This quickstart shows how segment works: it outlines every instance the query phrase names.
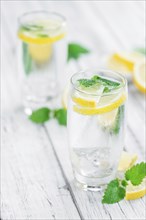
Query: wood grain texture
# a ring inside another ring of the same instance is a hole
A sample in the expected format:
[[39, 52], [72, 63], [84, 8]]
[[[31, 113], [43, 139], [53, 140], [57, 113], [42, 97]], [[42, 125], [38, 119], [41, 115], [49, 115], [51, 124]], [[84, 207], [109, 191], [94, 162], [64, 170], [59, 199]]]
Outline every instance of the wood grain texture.
[[1, 181], [1, 194], [2, 198], [1, 209], [1, 214], [3, 219], [80, 219], [78, 212], [73, 202], [60, 168], [58, 162], [56, 161], [54, 153], [42, 126], [37, 126], [31, 123], [21, 111], [18, 111], [3, 118], [2, 125], [2, 150], [1, 148], [2, 157], [1, 166], [2, 164]]
[[[19, 86], [16, 57], [17, 47], [17, 39], [16, 35], [17, 27], [17, 18], [27, 11], [38, 10], [49, 10], [56, 11], [62, 14], [67, 18], [68, 24], [68, 41], [75, 41], [87, 46], [91, 50], [90, 54], [80, 59], [79, 62], [72, 61], [67, 65], [66, 74], [63, 83], [67, 82], [72, 74], [82, 68], [91, 67], [99, 67], [104, 65], [106, 55], [114, 51], [121, 50], [128, 50], [138, 46], [145, 46], [144, 29], [145, 31], [144, 9], [145, 5], [144, 1], [2, 1], [1, 29], [2, 31], [1, 47], [2, 55], [1, 61], [2, 79], [2, 136], [1, 159], [1, 216], [2, 220], [28, 220], [40, 219], [47, 220], [54, 219], [58, 220], [63, 219], [113, 219], [117, 220], [126, 219], [134, 219], [143, 220], [145, 217], [145, 207], [146, 203], [145, 198], [133, 201], [123, 201], [114, 205], [101, 205], [102, 193], [97, 193], [85, 192], [78, 189], [73, 182], [73, 175], [69, 155], [67, 139], [67, 131], [65, 127], [61, 127], [53, 120], [49, 122], [44, 126], [37, 126], [28, 121], [21, 108], [21, 98], [19, 92]], [[125, 149], [130, 152], [138, 154], [139, 160], [143, 160], [145, 156], [145, 126], [144, 122], [145, 116], [145, 97], [140, 93], [136, 89], [130, 81], [129, 86], [128, 117], [128, 125]], [[55, 105], [61, 105], [59, 100]]]

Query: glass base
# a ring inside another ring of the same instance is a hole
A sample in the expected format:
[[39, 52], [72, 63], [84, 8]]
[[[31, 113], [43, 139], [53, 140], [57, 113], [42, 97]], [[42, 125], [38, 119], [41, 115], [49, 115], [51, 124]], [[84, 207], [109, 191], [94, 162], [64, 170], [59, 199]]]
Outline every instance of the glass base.
[[83, 176], [76, 172], [74, 173], [75, 177], [75, 184], [78, 188], [83, 190], [86, 191], [93, 191], [95, 192], [104, 190], [109, 182], [113, 179], [114, 179], [115, 175], [115, 173], [109, 176], [99, 178], [95, 178], [87, 177]]
[[36, 98], [28, 97], [25, 98], [23, 103], [24, 109], [25, 114], [30, 115], [32, 114], [32, 111], [36, 110], [43, 107], [48, 107], [48, 108], [52, 106], [54, 101], [57, 96], [56, 94], [55, 96], [51, 96], [46, 98], [40, 99]]
[[105, 187], [101, 186], [89, 186], [89, 185], [78, 182], [77, 178], [76, 180], [75, 178], [75, 185], [80, 189], [86, 191], [98, 192], [103, 190]]

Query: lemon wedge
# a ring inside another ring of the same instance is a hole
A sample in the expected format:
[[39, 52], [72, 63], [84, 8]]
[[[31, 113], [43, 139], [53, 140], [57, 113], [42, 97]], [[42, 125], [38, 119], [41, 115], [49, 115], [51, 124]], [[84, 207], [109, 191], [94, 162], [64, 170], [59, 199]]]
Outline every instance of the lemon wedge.
[[143, 61], [137, 63], [136, 62], [133, 76], [133, 80], [135, 85], [138, 89], [140, 91], [144, 93], [146, 93], [146, 61], [144, 58]]
[[102, 114], [98, 116], [98, 121], [101, 126], [105, 127], [109, 127], [110, 126], [111, 127], [114, 123], [118, 112], [118, 108], [116, 109], [113, 110], [113, 111], [105, 113], [106, 114]]
[[126, 187], [126, 194], [125, 199], [128, 200], [133, 200], [143, 197], [145, 194], [146, 196], [146, 177], [141, 184], [137, 186], [132, 185], [130, 181], [129, 183]]
[[125, 171], [133, 166], [137, 160], [137, 158], [138, 158], [136, 154], [131, 154], [124, 151], [123, 151], [120, 159], [118, 167], [118, 171]]
[[143, 59], [144, 56], [141, 54], [137, 52], [131, 52], [127, 53], [125, 52], [121, 52], [119, 53], [115, 53], [110, 56], [109, 57], [107, 60], [107, 67], [115, 71], [117, 71], [125, 74], [126, 73], [133, 73], [134, 71], [134, 67], [136, 62], [138, 62]]
[[124, 103], [126, 99], [126, 95], [125, 92], [123, 92], [117, 95], [118, 94], [116, 94], [108, 96], [104, 96], [100, 98], [99, 102], [97, 103], [95, 108], [89, 108], [88, 106], [84, 108], [81, 107], [77, 105], [74, 105], [73, 108], [74, 111], [80, 114], [86, 115], [90, 115], [101, 114], [109, 112], [117, 108]]
[[39, 63], [43, 63], [47, 61], [51, 58], [52, 52], [52, 44], [41, 45], [33, 44], [29, 44], [29, 52], [31, 56], [35, 61]]

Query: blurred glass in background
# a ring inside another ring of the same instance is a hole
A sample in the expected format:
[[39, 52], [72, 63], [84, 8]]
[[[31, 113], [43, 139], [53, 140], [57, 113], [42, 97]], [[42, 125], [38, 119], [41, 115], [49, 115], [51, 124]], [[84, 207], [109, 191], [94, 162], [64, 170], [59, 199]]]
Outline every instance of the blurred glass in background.
[[19, 75], [22, 91], [22, 98], [24, 107], [27, 114], [31, 114], [32, 110], [43, 106], [47, 104], [52, 98], [56, 97], [60, 90], [59, 78], [61, 74], [64, 70], [66, 59], [66, 53], [67, 55], [65, 38], [66, 32], [66, 19], [61, 15], [57, 13], [44, 11], [37, 11], [35, 12], [26, 13], [17, 19], [19, 23], [18, 32], [19, 43], [18, 46], [18, 67]]

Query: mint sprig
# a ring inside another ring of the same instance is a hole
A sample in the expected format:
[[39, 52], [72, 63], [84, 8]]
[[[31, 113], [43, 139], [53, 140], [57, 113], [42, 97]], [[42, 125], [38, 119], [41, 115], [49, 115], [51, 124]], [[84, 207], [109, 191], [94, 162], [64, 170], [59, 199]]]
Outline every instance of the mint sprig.
[[32, 67], [32, 59], [29, 53], [28, 43], [27, 45], [24, 41], [22, 44], [23, 56], [23, 62], [24, 68], [26, 75], [29, 75], [31, 71]]
[[124, 110], [125, 106], [123, 105], [121, 105], [118, 109], [118, 111], [116, 117], [115, 122], [111, 129], [112, 133], [116, 135], [119, 133], [121, 127], [121, 123], [123, 119], [124, 115]]
[[120, 181], [117, 179], [116, 179], [112, 181], [108, 184], [107, 190], [106, 188], [105, 193], [103, 197], [102, 202], [103, 203], [111, 204], [116, 203], [122, 200], [123, 199], [124, 199], [126, 192], [125, 188], [121, 185], [120, 186]]
[[36, 123], [43, 123], [49, 120], [50, 119], [50, 115], [51, 111], [49, 108], [44, 107], [37, 110], [32, 112], [32, 113], [29, 117], [30, 120]]
[[35, 123], [40, 124], [44, 123], [48, 121], [52, 118], [58, 119], [57, 120], [60, 125], [62, 125], [66, 126], [67, 122], [67, 113], [66, 109], [61, 108], [59, 109], [52, 109], [45, 107], [38, 109], [32, 112], [32, 113], [29, 117], [30, 120]]
[[97, 75], [93, 76], [92, 79], [93, 81], [94, 79], [95, 83], [99, 83], [99, 84], [104, 86], [105, 88], [104, 89], [104, 93], [110, 92], [112, 89], [116, 89], [121, 85], [119, 84], [121, 83], [117, 82], [104, 78], [105, 77], [101, 77]]
[[126, 180], [130, 180], [132, 184], [136, 186], [137, 185], [141, 184], [142, 180], [146, 177], [146, 163], [143, 162], [134, 166], [129, 170], [126, 171], [125, 176]]
[[89, 79], [79, 79], [78, 81], [80, 85], [86, 87], [90, 87], [96, 84], [95, 80]]
[[56, 118], [59, 124], [62, 125], [66, 125], [67, 123], [67, 113], [66, 109], [61, 109], [63, 108], [59, 109], [58, 109], [54, 111], [54, 118]]
[[72, 59], [78, 60], [76, 59], [80, 58], [80, 56], [84, 54], [88, 54], [90, 51], [86, 48], [79, 44], [75, 43], [69, 43], [68, 46], [68, 57], [67, 59], [68, 61]]
[[107, 79], [106, 79], [103, 77], [101, 77], [97, 75], [94, 76], [90, 79], [79, 79], [78, 81], [80, 85], [80, 86], [87, 87], [85, 88], [90, 87], [91, 87], [95, 85], [96, 87], [96, 85], [100, 85], [104, 86], [104, 91], [102, 92], [106, 93], [109, 92], [114, 89], [116, 89], [120, 87], [120, 83], [118, 82]]
[[138, 164], [133, 166], [133, 167], [126, 171], [125, 175], [125, 179], [119, 180], [121, 179], [117, 179], [113, 180], [108, 184], [103, 196], [102, 201], [102, 203], [111, 204], [116, 203], [124, 199], [126, 192], [126, 186], [128, 185], [128, 181], [130, 181], [134, 186], [139, 185], [141, 184], [143, 180], [146, 176], [146, 163], [144, 162], [142, 162]]

